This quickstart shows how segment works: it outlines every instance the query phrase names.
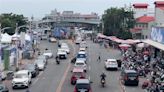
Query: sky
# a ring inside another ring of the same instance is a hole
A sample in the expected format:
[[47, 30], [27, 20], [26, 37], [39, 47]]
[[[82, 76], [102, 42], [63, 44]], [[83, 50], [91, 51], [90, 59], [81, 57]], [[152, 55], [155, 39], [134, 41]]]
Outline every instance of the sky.
[[[126, 3], [127, 6], [131, 4], [138, 3], [148, 3], [150, 8], [154, 8], [154, 4], [153, 4], [155, 0], [0, 0], [0, 14], [5, 13], [12, 13], [10, 12], [17, 14], [22, 14], [27, 17], [35, 16], [33, 17], [37, 19], [44, 17], [46, 13], [47, 14], [50, 14], [51, 10], [57, 9], [57, 10], [61, 12], [67, 10], [71, 10], [75, 12], [85, 14], [89, 14], [92, 12], [99, 13], [97, 14], [101, 15], [105, 12], [103, 11], [111, 7], [124, 7]], [[160, 1], [164, 1], [164, 0], [157, 0]]]

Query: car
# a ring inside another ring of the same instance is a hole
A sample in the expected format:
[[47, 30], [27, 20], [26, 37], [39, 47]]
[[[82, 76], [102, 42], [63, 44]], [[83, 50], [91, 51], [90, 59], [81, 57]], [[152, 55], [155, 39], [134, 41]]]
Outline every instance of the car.
[[91, 85], [91, 83], [89, 79], [78, 79], [76, 82], [76, 84], [74, 88], [74, 92], [92, 92]]
[[45, 55], [40, 55], [35, 59], [38, 59], [44, 61], [46, 65], [48, 62], [48, 57]]
[[62, 49], [58, 49], [57, 54], [57, 55], [59, 58], [60, 59], [67, 59], [67, 52], [66, 51]]
[[53, 56], [52, 50], [45, 50], [43, 54], [43, 55], [49, 57], [47, 58], [52, 58]]
[[108, 59], [106, 60], [105, 61], [105, 68], [108, 69], [118, 69], [118, 63], [116, 59]]
[[57, 41], [54, 37], [50, 37], [49, 40], [49, 42], [56, 43]]
[[1, 80], [0, 81], [3, 80], [5, 80], [7, 76], [6, 71], [2, 71], [0, 75], [1, 75]]
[[9, 92], [9, 90], [6, 85], [5, 85], [1, 83], [0, 84], [0, 92]]
[[87, 48], [88, 47], [86, 41], [83, 41], [80, 43], [80, 47]]
[[39, 73], [39, 69], [37, 65], [35, 64], [27, 64], [24, 69], [27, 70], [29, 70], [31, 72], [32, 76], [32, 78], [37, 76]]
[[84, 60], [76, 60], [75, 65], [74, 63], [74, 67], [83, 69], [85, 73], [87, 70], [87, 66]]
[[38, 67], [38, 69], [43, 71], [45, 69], [46, 65], [45, 61], [42, 59], [36, 59], [35, 61], [35, 65], [39, 66]]
[[85, 53], [86, 49], [85, 47], [81, 47], [80, 46], [79, 51], [84, 51]]
[[43, 35], [41, 35], [41, 40], [47, 40], [48, 38], [49, 37], [45, 34]]
[[122, 71], [121, 74], [121, 82], [125, 85], [129, 85], [127, 84], [131, 85], [135, 85], [138, 86], [139, 82], [139, 76], [137, 72], [138, 71], [132, 70], [126, 70], [126, 69]]
[[87, 55], [85, 51], [79, 51], [76, 57], [77, 60], [81, 60], [85, 61], [86, 64], [87, 59]]
[[31, 76], [32, 76], [29, 70], [19, 70], [21, 71], [17, 71], [14, 75], [13, 79], [12, 80], [12, 86], [13, 90], [15, 88], [23, 87], [27, 87], [28, 88], [31, 82]]
[[82, 40], [79, 36], [78, 38], [76, 38], [75, 42], [76, 44], [80, 44]]
[[81, 78], [85, 78], [85, 74], [83, 69], [81, 68], [73, 68], [71, 79], [71, 83], [72, 85], [76, 84], [76, 80]]
[[69, 47], [65, 45], [61, 45], [61, 49], [65, 50], [67, 53], [68, 55], [70, 52], [70, 51]]

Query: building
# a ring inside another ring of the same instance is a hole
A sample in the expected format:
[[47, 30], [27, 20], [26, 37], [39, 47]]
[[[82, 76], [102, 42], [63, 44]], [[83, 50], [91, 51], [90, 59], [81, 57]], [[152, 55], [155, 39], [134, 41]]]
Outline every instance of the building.
[[163, 25], [164, 27], [164, 1], [157, 1], [153, 4], [155, 4], [155, 19], [156, 25], [161, 26]]
[[52, 11], [51, 12], [50, 14], [46, 14], [44, 18], [43, 18], [41, 22], [46, 24], [46, 23], [48, 24], [56, 27], [57, 26], [80, 26], [85, 24], [89, 25], [87, 24], [91, 25], [89, 24], [94, 25], [96, 25], [100, 23], [100, 18], [97, 13], [85, 14], [75, 13], [72, 11], [68, 11], [58, 12], [56, 9]]
[[134, 18], [136, 18], [140, 17], [144, 15], [147, 15], [148, 11], [148, 4], [144, 3], [137, 3], [133, 4]]

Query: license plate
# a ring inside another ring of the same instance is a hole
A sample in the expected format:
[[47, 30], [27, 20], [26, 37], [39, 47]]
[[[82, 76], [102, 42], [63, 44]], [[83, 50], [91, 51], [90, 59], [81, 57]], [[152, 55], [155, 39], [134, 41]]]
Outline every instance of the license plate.
[[78, 91], [82, 92], [86, 92], [88, 90], [84, 89], [79, 89]]
[[134, 80], [136, 78], [134, 77], [129, 77], [129, 79]]

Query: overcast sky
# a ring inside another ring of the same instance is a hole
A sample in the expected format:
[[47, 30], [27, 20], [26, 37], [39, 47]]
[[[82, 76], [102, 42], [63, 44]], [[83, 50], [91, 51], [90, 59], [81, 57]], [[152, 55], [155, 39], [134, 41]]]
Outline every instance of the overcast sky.
[[[40, 18], [44, 16], [45, 14], [49, 14], [51, 10], [54, 10], [55, 8], [59, 11], [70, 10], [76, 11], [75, 12], [87, 14], [93, 12], [95, 12], [99, 14], [99, 15], [103, 14], [104, 10], [111, 7], [121, 7], [125, 6], [125, 4], [129, 5], [135, 3], [147, 3], [151, 6], [148, 6], [152, 8], [154, 7], [154, 0], [0, 0], [0, 14], [3, 13], [11, 13], [22, 14], [27, 17], [34, 16], [34, 18]], [[157, 0], [160, 1], [164, 1], [162, 0]]]

